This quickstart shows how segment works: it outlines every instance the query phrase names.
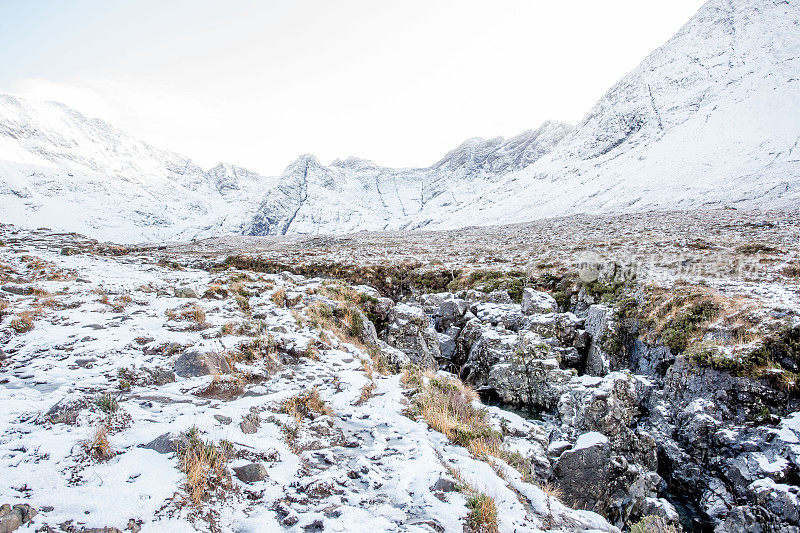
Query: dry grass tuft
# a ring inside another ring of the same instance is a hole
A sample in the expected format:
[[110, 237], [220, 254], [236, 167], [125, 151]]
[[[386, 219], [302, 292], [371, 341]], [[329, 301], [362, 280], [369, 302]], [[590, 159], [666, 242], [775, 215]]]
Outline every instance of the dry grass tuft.
[[200, 330], [210, 327], [206, 319], [206, 315], [202, 307], [196, 303], [188, 303], [176, 309], [168, 309], [165, 314], [169, 320], [182, 321], [186, 321], [194, 323], [191, 329]]
[[470, 510], [467, 521], [471, 531], [477, 533], [498, 533], [497, 514], [497, 509], [493, 498], [483, 493], [476, 492], [468, 497], [467, 506]]
[[313, 419], [317, 416], [334, 416], [333, 410], [322, 400], [316, 387], [313, 387], [311, 391], [288, 398], [281, 404], [281, 409], [284, 413], [292, 415], [298, 423], [305, 418]]
[[185, 449], [180, 451], [180, 468], [187, 476], [187, 491], [191, 499], [195, 504], [199, 504], [208, 493], [219, 488], [224, 489], [230, 487], [230, 477], [226, 467], [227, 463], [232, 451], [232, 446], [223, 440], [219, 446], [209, 441], [204, 441], [200, 438], [198, 429], [194, 427], [187, 432], [188, 442]]
[[96, 429], [92, 437], [84, 443], [83, 447], [88, 456], [98, 461], [104, 461], [112, 457], [114, 454], [111, 449], [108, 439], [108, 428], [105, 424], [101, 424]]
[[280, 287], [271, 294], [270, 298], [274, 302], [276, 306], [281, 307], [285, 307], [287, 300], [285, 289], [282, 287]]
[[373, 381], [370, 381], [362, 387], [360, 397], [353, 404], [357, 406], [362, 405], [367, 402], [370, 398], [374, 396], [376, 385]]
[[20, 333], [24, 333], [33, 330], [35, 326], [34, 325], [33, 313], [29, 311], [25, 311], [20, 313], [10, 322], [10, 326], [15, 332]]

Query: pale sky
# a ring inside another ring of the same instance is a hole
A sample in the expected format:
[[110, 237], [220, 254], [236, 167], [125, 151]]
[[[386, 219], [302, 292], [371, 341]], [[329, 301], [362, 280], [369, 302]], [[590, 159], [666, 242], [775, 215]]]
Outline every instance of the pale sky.
[[679, 29], [702, 6], [702, 0], [483, 0], [337, 0], [256, 1], [158, 0], [118, 1], [3, 0], [0, 10], [0, 90], [37, 99], [59, 100], [90, 116], [99, 117], [151, 143], [188, 155], [206, 169], [223, 161], [275, 176], [302, 153], [313, 153], [324, 162], [353, 155], [391, 166], [427, 166], [469, 137], [513, 136], [548, 119], [577, 123], [593, 104], [618, 80]]

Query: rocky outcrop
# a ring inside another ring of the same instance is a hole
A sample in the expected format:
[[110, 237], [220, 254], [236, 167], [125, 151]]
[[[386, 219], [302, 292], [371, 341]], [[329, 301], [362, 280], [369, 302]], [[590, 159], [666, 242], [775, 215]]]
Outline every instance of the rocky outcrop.
[[388, 312], [387, 319], [388, 323], [386, 328], [382, 333], [382, 340], [406, 354], [412, 362], [424, 368], [436, 368], [440, 352], [437, 334], [429, 319], [421, 309], [404, 304], [397, 304]]

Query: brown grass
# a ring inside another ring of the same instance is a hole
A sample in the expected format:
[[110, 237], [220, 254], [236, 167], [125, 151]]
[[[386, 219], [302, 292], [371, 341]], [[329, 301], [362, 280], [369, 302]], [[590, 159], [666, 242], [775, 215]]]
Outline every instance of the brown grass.
[[9, 324], [14, 331], [18, 333], [24, 333], [33, 330], [35, 326], [34, 324], [33, 313], [29, 311], [23, 311], [16, 316]]
[[497, 509], [493, 498], [483, 493], [477, 492], [470, 495], [467, 502], [467, 506], [470, 510], [467, 521], [470, 531], [477, 533], [498, 533], [497, 514]]
[[270, 298], [274, 302], [276, 306], [281, 307], [285, 307], [287, 300], [285, 289], [282, 287], [280, 287], [271, 294]]
[[530, 461], [519, 453], [511, 452], [504, 446], [502, 434], [491, 426], [488, 414], [485, 410], [474, 407], [472, 402], [478, 398], [477, 393], [470, 387], [457, 379], [438, 376], [430, 371], [424, 371], [414, 366], [409, 366], [404, 371], [401, 381], [405, 386], [416, 390], [410, 411], [411, 417], [421, 416], [431, 428], [443, 434], [451, 441], [467, 448], [474, 457], [496, 466], [491, 457], [500, 459], [519, 471], [526, 482], [531, 480], [532, 472]]
[[188, 303], [176, 309], [168, 309], [165, 313], [169, 320], [184, 321], [192, 322], [194, 325], [192, 329], [200, 330], [210, 327], [206, 320], [206, 315], [202, 307], [196, 303]]
[[180, 453], [180, 468], [187, 476], [187, 491], [191, 499], [195, 504], [199, 504], [208, 493], [219, 488], [225, 489], [230, 487], [230, 477], [226, 467], [231, 451], [231, 446], [224, 442], [218, 446], [209, 441], [205, 442], [199, 436], [199, 431], [193, 427], [188, 431], [188, 445]]
[[108, 428], [105, 424], [101, 424], [96, 429], [92, 437], [84, 443], [83, 447], [88, 456], [98, 461], [104, 461], [112, 457], [114, 454], [111, 449], [108, 439]]
[[370, 381], [362, 387], [360, 397], [353, 404], [357, 406], [362, 405], [367, 402], [370, 398], [374, 396], [374, 392], [376, 387], [375, 383], [372, 381]]
[[316, 387], [313, 387], [311, 391], [287, 398], [281, 405], [282, 412], [292, 415], [298, 423], [305, 418], [313, 419], [317, 416], [334, 416], [333, 410], [322, 400]]

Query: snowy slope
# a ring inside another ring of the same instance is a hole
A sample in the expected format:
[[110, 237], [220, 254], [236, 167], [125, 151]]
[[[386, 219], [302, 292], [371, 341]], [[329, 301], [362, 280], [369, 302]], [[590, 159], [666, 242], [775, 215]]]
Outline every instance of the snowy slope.
[[[207, 174], [187, 158], [145, 144], [99, 120], [87, 118], [75, 111], [56, 103], [34, 103], [0, 94], [0, 203], [3, 221], [27, 226], [36, 225], [81, 232], [96, 237], [121, 241], [155, 240], [193, 236], [201, 227], [222, 227], [230, 208], [218, 186], [230, 169], [219, 169]], [[242, 181], [249, 181], [249, 191], [258, 177], [247, 174]]]
[[774, 0], [711, 0], [672, 38], [611, 89], [575, 128], [554, 121], [510, 139], [469, 139], [429, 168], [384, 168], [366, 160], [351, 158], [324, 165], [311, 155], [301, 156], [279, 176], [268, 177], [231, 165], [220, 165], [206, 172], [185, 157], [147, 145], [101, 121], [88, 118], [60, 104], [30, 102], [0, 94], [0, 218], [3, 222], [76, 231], [95, 237], [125, 242], [179, 239], [225, 234], [343, 233], [362, 230], [435, 229], [524, 221], [579, 212], [606, 212], [724, 206], [797, 208], [800, 198], [800, 3]]
[[483, 194], [474, 205], [462, 207], [445, 216], [439, 227], [458, 226], [467, 215], [478, 223], [504, 223], [569, 213], [720, 206], [797, 208], [800, 200], [800, 2], [755, 0], [710, 0], [671, 40], [651, 54], [643, 63], [611, 89], [557, 148], [522, 171], [511, 174]]

